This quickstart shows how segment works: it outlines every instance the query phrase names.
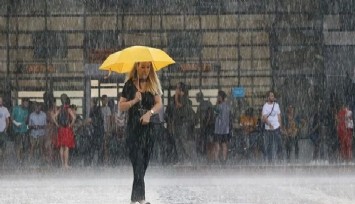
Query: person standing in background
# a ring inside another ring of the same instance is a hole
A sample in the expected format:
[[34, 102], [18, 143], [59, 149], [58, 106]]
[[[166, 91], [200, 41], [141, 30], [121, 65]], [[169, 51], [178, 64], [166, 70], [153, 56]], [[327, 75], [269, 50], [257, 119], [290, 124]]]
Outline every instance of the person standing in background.
[[209, 133], [213, 132], [214, 128], [215, 127], [210, 124], [214, 125], [214, 121], [211, 123], [210, 119], [214, 119], [208, 114], [212, 111], [210, 111], [213, 107], [211, 102], [207, 100], [204, 100], [204, 97], [202, 92], [200, 92], [196, 94], [196, 99], [199, 104], [196, 114], [197, 122], [199, 122], [200, 127], [200, 131], [199, 138], [197, 141], [197, 148], [201, 154], [206, 155], [207, 151], [208, 137]]
[[257, 153], [257, 140], [258, 134], [254, 133], [256, 132], [257, 124], [257, 117], [254, 116], [254, 109], [251, 107], [244, 111], [246, 112], [240, 116], [240, 124], [242, 136], [242, 146], [244, 150], [248, 150], [245, 153], [248, 159], [252, 159], [250, 157], [251, 155], [249, 154], [253, 153], [253, 155], [256, 159]]
[[[320, 106], [318, 103], [317, 108], [313, 116], [312, 121], [310, 132], [310, 139], [312, 142], [314, 147], [313, 152], [313, 161], [316, 161], [324, 157], [324, 155], [320, 155], [321, 151], [320, 151], [322, 139], [321, 136], [321, 126], [323, 121], [322, 120], [321, 115], [322, 111]], [[324, 154], [323, 152], [322, 154]]]
[[56, 145], [59, 150], [62, 166], [63, 169], [69, 169], [70, 167], [68, 161], [69, 163], [69, 149], [74, 148], [75, 146], [73, 128], [76, 118], [75, 111], [73, 111], [70, 107], [70, 100], [66, 94], [62, 94], [60, 98], [61, 98], [61, 101], [62, 105], [59, 109], [54, 116], [53, 120], [57, 126], [58, 128], [58, 136], [57, 140]]
[[15, 106], [13, 110], [12, 111], [11, 115], [13, 126], [14, 137], [15, 143], [15, 150], [18, 164], [22, 165], [24, 160], [24, 154], [27, 150], [28, 152], [29, 142], [29, 138], [27, 133], [28, 129], [27, 125], [28, 121], [29, 113], [28, 107], [29, 109], [29, 99], [27, 98], [22, 98], [21, 101], [21, 105]]
[[195, 139], [193, 133], [194, 126], [195, 120], [195, 114], [192, 108], [192, 103], [188, 95], [188, 87], [184, 82], [180, 82], [176, 85], [175, 94], [173, 97], [173, 110], [172, 108], [173, 114], [172, 113], [173, 121], [173, 135], [175, 142], [176, 151], [177, 153], [178, 163], [181, 164], [192, 161], [195, 157], [196, 149], [195, 151], [196, 146], [194, 145]]
[[226, 98], [227, 96], [225, 92], [221, 90], [218, 93], [217, 100], [217, 104], [215, 108], [215, 115], [216, 113], [215, 119], [214, 140], [214, 159], [215, 161], [219, 161], [219, 155], [220, 150], [222, 152], [222, 156], [221, 160], [222, 164], [225, 164], [227, 160], [228, 148], [228, 142], [230, 138], [231, 128], [231, 121], [231, 109], [230, 105], [226, 102]]
[[47, 117], [45, 113], [40, 109], [42, 108], [41, 104], [35, 103], [35, 111], [30, 114], [29, 119], [30, 138], [30, 146], [29, 161], [31, 161], [37, 149], [38, 151], [39, 149], [41, 155], [44, 160], [45, 158], [44, 138], [46, 133], [45, 129], [47, 124]]
[[3, 99], [4, 98], [0, 97], [0, 164], [3, 164], [5, 152], [6, 146], [6, 139], [7, 135], [6, 133], [9, 126], [10, 120], [9, 122], [10, 114], [8, 110], [3, 104]]
[[280, 127], [281, 129], [281, 113], [279, 105], [276, 101], [275, 96], [273, 91], [269, 91], [267, 94], [267, 101], [264, 105], [262, 111], [262, 121], [264, 122], [265, 126], [265, 138], [267, 157], [269, 162], [272, 162], [275, 157], [276, 159], [276, 155], [279, 161], [280, 159], [281, 162], [282, 156], [282, 141]]
[[91, 147], [86, 154], [84, 160], [84, 165], [87, 166], [91, 165], [93, 162], [94, 156], [96, 150], [98, 153], [98, 159], [99, 159], [98, 163], [101, 163], [100, 159], [102, 159], [103, 155], [103, 150], [102, 146], [104, 137], [104, 120], [99, 105], [99, 98], [92, 98], [91, 101], [91, 105], [90, 110], [89, 117], [87, 120], [88, 123], [91, 124], [93, 132], [92, 133], [92, 137], [88, 139], [92, 140], [91, 141]]
[[352, 113], [349, 109], [348, 106], [343, 104], [339, 111], [338, 110], [337, 119], [337, 132], [339, 140], [340, 148], [340, 153], [341, 159], [345, 162], [350, 162], [352, 158], [352, 134], [353, 126]]
[[108, 164], [110, 159], [109, 150], [109, 142], [111, 138], [112, 134], [112, 113], [110, 108], [108, 105], [108, 99], [107, 95], [102, 95], [101, 100], [102, 104], [101, 109], [101, 114], [102, 112], [104, 131], [103, 136], [103, 159], [102, 157], [103, 164], [107, 165]]
[[288, 105], [286, 110], [286, 114], [284, 118], [283, 124], [283, 129], [281, 130], [285, 138], [285, 142], [286, 156], [287, 162], [291, 162], [291, 157], [292, 147], [294, 147], [295, 154], [295, 158], [296, 162], [298, 160], [299, 152], [299, 146], [298, 142], [299, 140], [300, 124], [299, 119], [295, 114], [295, 109], [293, 105]]
[[56, 147], [58, 131], [57, 127], [54, 120], [53, 119], [56, 114], [57, 114], [58, 110], [55, 98], [51, 103], [51, 108], [50, 106], [47, 112], [47, 120], [46, 133], [44, 145], [45, 147], [46, 161], [51, 165], [58, 162], [58, 154], [59, 156], [58, 150]]

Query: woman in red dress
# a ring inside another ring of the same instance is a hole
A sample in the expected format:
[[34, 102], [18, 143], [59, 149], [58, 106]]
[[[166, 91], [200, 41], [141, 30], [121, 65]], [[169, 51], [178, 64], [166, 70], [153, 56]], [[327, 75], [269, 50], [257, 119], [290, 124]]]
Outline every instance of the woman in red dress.
[[57, 125], [58, 129], [58, 135], [56, 145], [59, 149], [62, 166], [65, 170], [71, 167], [68, 165], [69, 155], [69, 149], [74, 148], [75, 146], [73, 128], [72, 128], [75, 122], [76, 116], [75, 112], [69, 107], [70, 105], [70, 100], [66, 94], [62, 94], [61, 97], [62, 106], [60, 108], [55, 114], [54, 117], [55, 124]]
[[342, 159], [347, 162], [350, 162], [352, 158], [352, 128], [350, 124], [352, 124], [352, 118], [351, 120], [352, 114], [350, 110], [349, 110], [347, 106], [343, 105], [340, 109], [337, 115], [337, 131], [339, 140], [340, 148], [340, 154]]

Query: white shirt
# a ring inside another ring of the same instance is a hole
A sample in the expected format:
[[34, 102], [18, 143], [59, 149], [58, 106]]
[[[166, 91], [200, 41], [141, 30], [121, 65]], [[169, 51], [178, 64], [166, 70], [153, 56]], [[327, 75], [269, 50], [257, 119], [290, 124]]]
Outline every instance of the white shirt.
[[[265, 103], [262, 110], [262, 116], [263, 116], [267, 117], [267, 121], [273, 126], [273, 129], [276, 129], [280, 127], [280, 124], [278, 119], [278, 115], [282, 114], [281, 113], [280, 108], [278, 103], [275, 102], [271, 104], [267, 103]], [[269, 125], [265, 124], [265, 128], [266, 130], [270, 130], [271, 128]], [[274, 105], [274, 109], [273, 107]]]
[[0, 109], [0, 132], [4, 132], [4, 131], [6, 127], [6, 119], [10, 117], [10, 114], [7, 108], [3, 106], [1, 106]]
[[[42, 111], [39, 112], [41, 113], [34, 112], [30, 114], [29, 121], [29, 125], [32, 126], [38, 125], [39, 126], [43, 126], [47, 125], [47, 118], [46, 114]], [[45, 128], [40, 128], [42, 129], [32, 129], [30, 133], [31, 136], [35, 138], [46, 135], [45, 134]]]

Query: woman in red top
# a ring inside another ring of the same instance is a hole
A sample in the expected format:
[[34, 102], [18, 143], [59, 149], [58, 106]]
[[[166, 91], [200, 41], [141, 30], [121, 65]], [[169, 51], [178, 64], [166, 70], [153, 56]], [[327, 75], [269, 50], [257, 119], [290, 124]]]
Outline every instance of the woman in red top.
[[340, 146], [340, 151], [341, 157], [344, 161], [348, 162], [351, 161], [352, 157], [352, 127], [348, 125], [351, 121], [352, 124], [352, 118], [351, 120], [352, 114], [350, 110], [349, 110], [347, 106], [343, 105], [340, 109], [337, 115], [337, 132], [339, 140]]
[[75, 144], [74, 139], [73, 126], [75, 122], [76, 116], [75, 112], [69, 107], [70, 103], [70, 100], [66, 94], [62, 94], [61, 97], [62, 106], [60, 108], [54, 115], [54, 119], [55, 123], [58, 128], [58, 136], [56, 144], [57, 147], [60, 148], [60, 156], [63, 169], [67, 169], [71, 167], [68, 165], [69, 155], [69, 148], [74, 148]]

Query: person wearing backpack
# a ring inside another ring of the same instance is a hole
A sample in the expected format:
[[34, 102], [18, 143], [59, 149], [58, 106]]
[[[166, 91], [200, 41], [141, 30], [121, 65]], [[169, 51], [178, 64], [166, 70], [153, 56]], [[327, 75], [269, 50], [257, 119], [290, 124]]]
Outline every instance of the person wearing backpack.
[[58, 128], [58, 136], [56, 145], [59, 149], [62, 166], [63, 169], [68, 169], [71, 167], [68, 165], [69, 155], [69, 149], [74, 148], [75, 146], [73, 128], [74, 122], [75, 124], [76, 115], [74, 111], [70, 108], [70, 100], [66, 94], [62, 94], [60, 98], [62, 104], [60, 108], [56, 113], [54, 116], [53, 120]]

